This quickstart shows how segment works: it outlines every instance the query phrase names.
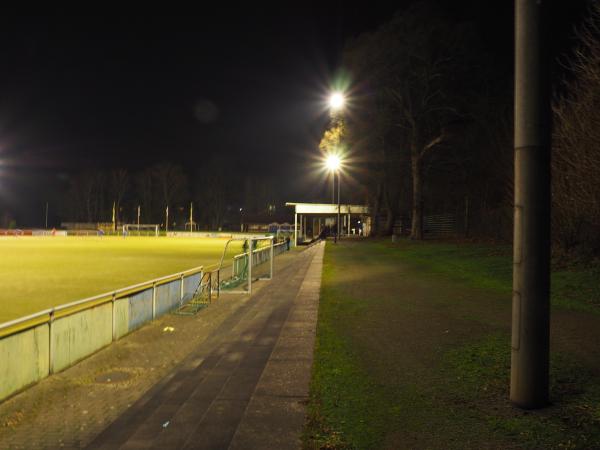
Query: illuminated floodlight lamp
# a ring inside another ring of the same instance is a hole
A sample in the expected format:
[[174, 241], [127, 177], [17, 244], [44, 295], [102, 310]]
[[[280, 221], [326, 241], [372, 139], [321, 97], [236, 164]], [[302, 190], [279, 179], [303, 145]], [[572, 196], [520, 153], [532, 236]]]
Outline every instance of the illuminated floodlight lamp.
[[329, 104], [330, 108], [334, 111], [341, 110], [344, 106], [345, 102], [345, 98], [343, 94], [340, 92], [336, 92], [332, 93], [329, 99]]
[[335, 154], [331, 154], [327, 156], [325, 163], [327, 169], [333, 172], [337, 172], [341, 166], [341, 160], [339, 156]]

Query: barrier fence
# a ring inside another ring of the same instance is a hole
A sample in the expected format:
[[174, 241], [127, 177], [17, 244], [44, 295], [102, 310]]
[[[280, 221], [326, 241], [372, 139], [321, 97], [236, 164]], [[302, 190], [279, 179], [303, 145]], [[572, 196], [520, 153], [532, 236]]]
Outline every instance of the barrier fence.
[[[209, 303], [215, 295], [219, 295], [224, 277], [229, 268], [222, 267], [205, 271], [202, 265], [194, 268], [38, 312], [28, 316], [0, 324], [0, 401], [53, 373], [63, 370], [149, 322], [183, 305], [194, 298], [203, 297]], [[270, 246], [253, 251], [253, 267], [270, 260]], [[235, 274], [237, 261], [247, 258], [249, 254], [245, 253], [234, 257], [230, 275]], [[287, 248], [284, 243], [273, 246], [273, 255], [282, 254]]]
[[[232, 275], [234, 277], [245, 278], [247, 275], [247, 264], [249, 251], [245, 253], [234, 256], [233, 260]], [[268, 261], [270, 258], [270, 247], [264, 247], [252, 251], [253, 267]], [[273, 254], [276, 256], [288, 250], [287, 244], [283, 242], [273, 245]]]

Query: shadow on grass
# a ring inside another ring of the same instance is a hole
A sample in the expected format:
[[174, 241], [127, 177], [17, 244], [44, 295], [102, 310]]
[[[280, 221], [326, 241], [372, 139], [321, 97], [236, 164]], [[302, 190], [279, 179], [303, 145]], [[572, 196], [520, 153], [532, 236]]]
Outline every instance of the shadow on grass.
[[[506, 249], [469, 248], [464, 254], [449, 244], [408, 245], [392, 248], [382, 241], [328, 246], [325, 258], [308, 421], [304, 433], [304, 448], [357, 449], [382, 448], [542, 448], [581, 449], [600, 448], [600, 386], [598, 379], [600, 364], [593, 356], [585, 364], [563, 349], [555, 348], [551, 356], [551, 406], [537, 411], [524, 411], [512, 406], [508, 399], [510, 364], [509, 324], [482, 322], [482, 311], [490, 309], [505, 294], [485, 296], [485, 292], [510, 292], [510, 266]], [[455, 301], [476, 287], [478, 302], [465, 303], [465, 307], [474, 308], [472, 317], [457, 309]], [[389, 276], [391, 267], [398, 267], [397, 278], [377, 279], [383, 273]], [[419, 302], [406, 306], [412, 295], [420, 297]], [[434, 295], [444, 288], [443, 295]]]

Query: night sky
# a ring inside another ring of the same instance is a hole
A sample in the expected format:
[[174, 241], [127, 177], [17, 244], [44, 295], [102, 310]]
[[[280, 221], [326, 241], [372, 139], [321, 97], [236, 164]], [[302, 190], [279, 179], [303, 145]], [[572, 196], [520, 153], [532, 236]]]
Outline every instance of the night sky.
[[[0, 28], [0, 207], [10, 206], [22, 221], [37, 225], [46, 190], [84, 169], [124, 167], [134, 171], [161, 161], [172, 161], [200, 171], [205, 161], [216, 156], [230, 167], [232, 178], [250, 170], [262, 170], [280, 180], [282, 192], [292, 200], [321, 200], [322, 187], [310, 184], [310, 177], [304, 176], [318, 152], [317, 145], [328, 118], [323, 102], [338, 68], [345, 40], [362, 32], [372, 30], [391, 17], [395, 9], [404, 7], [408, 1], [393, 4], [368, 2], [354, 7], [339, 1], [316, 5], [232, 8], [221, 11], [203, 11], [200, 16], [170, 17], [111, 16], [75, 17], [2, 17]], [[487, 48], [508, 64], [512, 64], [512, 2], [504, 0], [493, 2], [457, 1], [448, 14], [476, 21]], [[556, 15], [558, 48], [568, 48], [571, 25], [579, 20], [581, 7], [565, 1], [565, 9]]]

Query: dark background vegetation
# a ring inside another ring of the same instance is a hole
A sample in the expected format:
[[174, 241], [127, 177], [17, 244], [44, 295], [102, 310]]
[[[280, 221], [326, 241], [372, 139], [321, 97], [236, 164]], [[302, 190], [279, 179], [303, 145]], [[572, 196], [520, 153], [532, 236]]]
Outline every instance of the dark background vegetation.
[[[467, 237], [482, 237], [508, 241], [512, 236], [513, 190], [513, 56], [510, 24], [499, 35], [493, 34], [496, 30], [480, 13], [464, 14], [454, 6], [443, 7], [433, 2], [415, 2], [373, 32], [365, 33], [350, 41], [345, 50], [343, 66], [353, 81], [350, 88], [352, 102], [344, 122], [345, 144], [362, 173], [356, 173], [366, 187], [369, 203], [374, 209], [375, 227], [380, 234], [390, 234], [402, 224], [416, 240], [424, 237], [421, 216], [447, 214], [454, 216], [459, 233]], [[553, 2], [550, 17], [551, 69], [554, 81], [553, 100], [554, 122], [552, 202], [553, 206], [552, 226], [555, 248], [561, 252], [597, 254], [600, 249], [598, 208], [600, 161], [595, 110], [600, 86], [598, 75], [600, 9], [596, 6]]]
[[[463, 2], [405, 1], [392, 5], [351, 6], [342, 2], [298, 7], [205, 12], [202, 17], [3, 17], [0, 44], [3, 68], [0, 74], [0, 226], [43, 226], [45, 203], [49, 203], [49, 226], [65, 221], [110, 221], [115, 202], [119, 221], [135, 221], [137, 205], [141, 205], [142, 222], [163, 223], [165, 206], [169, 204], [171, 220], [181, 226], [193, 201], [200, 228], [237, 228], [242, 214], [285, 216], [284, 201], [330, 201], [330, 183], [320, 166], [319, 142], [330, 123], [324, 99], [331, 88], [343, 88], [348, 96], [342, 140], [347, 156], [342, 200], [372, 205], [377, 233], [387, 234], [399, 223], [420, 239], [422, 227], [412, 219], [433, 214], [453, 214], [461, 235], [508, 240], [512, 236], [513, 2]], [[554, 88], [553, 233], [556, 248], [566, 252], [598, 253], [600, 216], [598, 174], [600, 160], [595, 112], [598, 99], [598, 11], [583, 1], [551, 4], [551, 45]]]

